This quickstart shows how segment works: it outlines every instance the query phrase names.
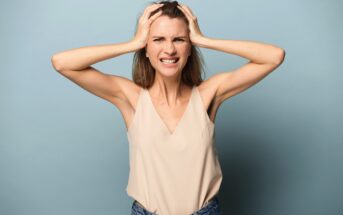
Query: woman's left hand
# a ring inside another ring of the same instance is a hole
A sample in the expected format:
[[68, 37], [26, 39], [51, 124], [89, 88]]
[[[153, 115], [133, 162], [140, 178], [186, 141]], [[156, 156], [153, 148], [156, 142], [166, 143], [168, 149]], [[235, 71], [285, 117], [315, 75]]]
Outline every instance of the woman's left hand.
[[177, 6], [183, 13], [186, 17], [189, 23], [190, 37], [191, 42], [195, 45], [201, 44], [200, 43], [201, 39], [204, 37], [200, 30], [197, 20], [197, 17], [193, 15], [193, 14], [189, 7], [183, 4], [181, 4]]

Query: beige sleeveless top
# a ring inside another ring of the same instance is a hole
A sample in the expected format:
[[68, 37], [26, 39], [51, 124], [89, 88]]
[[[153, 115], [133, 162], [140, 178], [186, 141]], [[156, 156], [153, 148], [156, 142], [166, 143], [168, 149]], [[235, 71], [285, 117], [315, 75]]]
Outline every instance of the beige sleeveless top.
[[191, 96], [184, 113], [172, 134], [157, 112], [153, 104], [149, 93], [147, 89], [142, 88], [137, 102], [136, 111], [127, 133], [129, 144], [129, 150], [130, 168], [128, 184], [126, 190], [128, 195], [139, 202], [146, 209], [151, 212], [161, 215], [189, 215], [201, 208], [219, 192], [220, 187], [222, 180], [222, 173], [214, 142], [214, 124], [210, 119], [206, 111], [197, 86], [193, 86]]

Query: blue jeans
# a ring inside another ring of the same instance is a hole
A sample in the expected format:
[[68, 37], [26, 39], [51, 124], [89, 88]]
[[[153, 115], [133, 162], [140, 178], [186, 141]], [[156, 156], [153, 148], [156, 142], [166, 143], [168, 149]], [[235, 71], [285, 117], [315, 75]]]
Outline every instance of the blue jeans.
[[[195, 212], [190, 215], [222, 215], [221, 209], [220, 207], [219, 200], [217, 196], [215, 196], [209, 203], [202, 208]], [[154, 215], [156, 214], [149, 211], [148, 211], [142, 207], [134, 200], [133, 204], [132, 205], [132, 210], [131, 215]]]

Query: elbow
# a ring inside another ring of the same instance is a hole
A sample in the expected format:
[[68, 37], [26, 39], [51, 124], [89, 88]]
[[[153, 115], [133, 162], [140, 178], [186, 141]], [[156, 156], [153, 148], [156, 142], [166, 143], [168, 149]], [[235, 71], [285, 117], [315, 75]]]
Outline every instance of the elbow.
[[57, 54], [56, 54], [52, 56], [51, 59], [51, 63], [54, 69], [59, 72], [62, 71], [62, 67], [59, 59], [58, 58]]
[[278, 65], [282, 64], [285, 58], [286, 53], [284, 49], [280, 48], [279, 47], [275, 55], [275, 57], [274, 64]]

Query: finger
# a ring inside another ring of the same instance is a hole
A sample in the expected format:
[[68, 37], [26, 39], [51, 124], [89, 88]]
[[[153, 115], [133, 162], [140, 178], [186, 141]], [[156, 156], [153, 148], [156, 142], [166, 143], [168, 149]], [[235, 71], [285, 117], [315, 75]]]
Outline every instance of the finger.
[[192, 15], [187, 11], [186, 11], [184, 7], [178, 5], [177, 7], [178, 7], [185, 15], [190, 16]]
[[144, 11], [145, 14], [149, 14], [150, 13], [158, 8], [162, 7], [164, 5], [162, 4], [155, 4], [148, 6]]
[[177, 7], [181, 10], [188, 20], [190, 23], [192, 20], [192, 16], [188, 13], [190, 12], [188, 12], [183, 8], [180, 6]]
[[159, 11], [149, 18], [149, 22], [151, 23], [156, 19], [162, 14], [162, 11], [161, 10]]
[[181, 3], [181, 7], [185, 10], [192, 16], [194, 17], [194, 15], [190, 8], [186, 5], [182, 4]]
[[[159, 12], [163, 12], [162, 11], [161, 7], [157, 7], [159, 8], [155, 9], [149, 13], [148, 18], [149, 19], [154, 15]], [[163, 6], [163, 4], [160, 5]]]
[[189, 20], [190, 21], [195, 19], [195, 16], [188, 10], [184, 7], [181, 7], [180, 5], [179, 9], [184, 13], [182, 14], [186, 14], [185, 15]]
[[148, 6], [144, 11], [144, 12], [142, 16], [143, 18], [147, 19], [150, 14], [150, 13], [159, 8], [163, 6], [163, 4], [155, 4]]

